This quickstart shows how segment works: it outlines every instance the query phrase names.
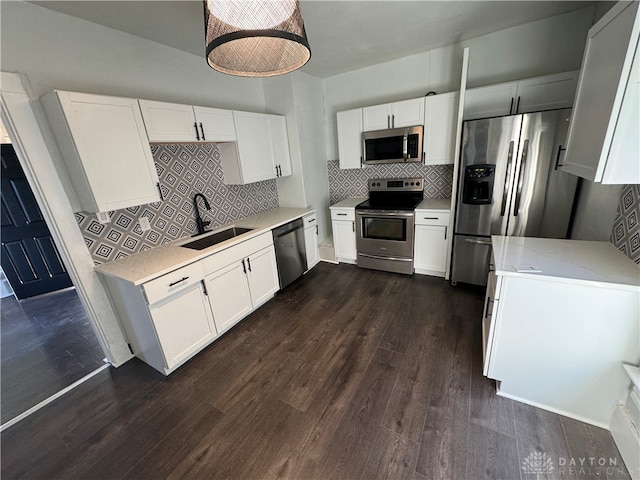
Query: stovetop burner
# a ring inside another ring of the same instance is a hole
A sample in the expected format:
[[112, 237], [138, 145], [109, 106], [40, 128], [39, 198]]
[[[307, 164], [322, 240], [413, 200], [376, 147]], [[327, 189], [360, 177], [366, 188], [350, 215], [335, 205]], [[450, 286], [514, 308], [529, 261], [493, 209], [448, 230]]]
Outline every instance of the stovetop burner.
[[356, 210], [389, 210], [412, 211], [423, 200], [423, 180], [418, 178], [396, 178], [392, 179], [369, 179], [369, 199], [356, 206]]

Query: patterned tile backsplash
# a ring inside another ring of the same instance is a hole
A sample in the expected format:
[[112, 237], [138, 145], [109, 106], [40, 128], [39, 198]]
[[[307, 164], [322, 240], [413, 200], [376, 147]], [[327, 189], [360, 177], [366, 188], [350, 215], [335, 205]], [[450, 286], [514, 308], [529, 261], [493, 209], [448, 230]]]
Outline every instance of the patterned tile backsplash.
[[368, 196], [367, 181], [372, 178], [396, 178], [411, 177], [424, 178], [425, 182], [424, 196], [428, 198], [446, 198], [451, 196], [453, 172], [453, 165], [444, 165], [426, 166], [422, 164], [392, 164], [369, 166], [359, 169], [340, 169], [338, 161], [328, 161], [330, 204], [332, 205], [350, 197], [363, 196]]
[[611, 242], [622, 252], [636, 263], [640, 265], [640, 185], [624, 185], [614, 222], [611, 238]]
[[[276, 181], [271, 180], [244, 185], [225, 185], [219, 151], [216, 144], [152, 144], [151, 148], [159, 178], [164, 201], [110, 212], [111, 223], [101, 225], [94, 214], [83, 212], [76, 213], [76, 218], [88, 248], [96, 265], [123, 257], [194, 234], [196, 230], [195, 216], [192, 198], [196, 192], [203, 192], [213, 209], [208, 211], [200, 204], [202, 219], [211, 221], [211, 228], [278, 207], [279, 203]], [[139, 217], [148, 217], [152, 229], [143, 233], [138, 223]]]

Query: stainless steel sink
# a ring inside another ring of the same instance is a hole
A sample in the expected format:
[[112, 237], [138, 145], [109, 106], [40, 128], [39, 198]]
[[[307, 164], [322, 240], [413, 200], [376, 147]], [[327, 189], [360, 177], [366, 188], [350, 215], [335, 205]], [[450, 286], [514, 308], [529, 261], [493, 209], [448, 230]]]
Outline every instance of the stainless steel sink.
[[252, 231], [253, 229], [237, 227], [230, 227], [230, 228], [184, 244], [179, 246], [197, 250], [201, 250], [248, 232]]

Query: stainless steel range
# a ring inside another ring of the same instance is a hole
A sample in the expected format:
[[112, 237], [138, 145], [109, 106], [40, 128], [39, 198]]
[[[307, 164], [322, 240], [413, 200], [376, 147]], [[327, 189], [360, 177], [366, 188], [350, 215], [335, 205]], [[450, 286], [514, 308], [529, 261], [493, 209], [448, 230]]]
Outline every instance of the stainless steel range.
[[406, 274], [413, 274], [414, 226], [414, 208], [423, 200], [423, 178], [395, 178], [393, 179], [369, 179], [369, 199], [356, 206], [356, 231], [357, 263], [359, 267]]

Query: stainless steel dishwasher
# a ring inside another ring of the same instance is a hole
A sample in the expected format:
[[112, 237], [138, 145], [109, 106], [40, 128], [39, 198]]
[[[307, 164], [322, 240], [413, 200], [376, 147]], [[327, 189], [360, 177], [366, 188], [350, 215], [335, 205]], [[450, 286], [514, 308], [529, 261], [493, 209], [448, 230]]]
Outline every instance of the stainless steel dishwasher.
[[306, 250], [303, 226], [303, 220], [300, 218], [272, 230], [273, 234], [279, 276], [280, 288], [284, 288], [303, 275], [307, 268]]

